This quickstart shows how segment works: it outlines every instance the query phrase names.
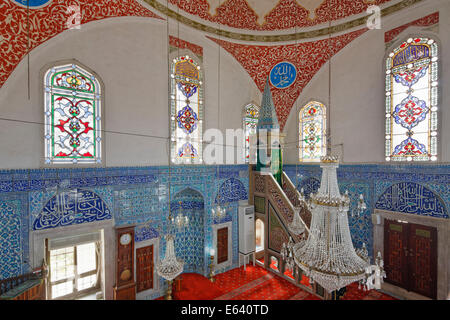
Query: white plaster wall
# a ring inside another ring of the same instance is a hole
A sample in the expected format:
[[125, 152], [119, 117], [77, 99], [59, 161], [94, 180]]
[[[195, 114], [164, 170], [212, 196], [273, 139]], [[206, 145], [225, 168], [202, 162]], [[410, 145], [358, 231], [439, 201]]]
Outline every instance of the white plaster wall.
[[[104, 136], [104, 166], [131, 166], [164, 165], [168, 164], [168, 149], [169, 121], [168, 102], [167, 21], [146, 18], [124, 17], [92, 22], [82, 26], [81, 30], [68, 30], [46, 42], [30, 53], [30, 100], [27, 93], [27, 64], [25, 59], [20, 63], [0, 90], [0, 118], [23, 120], [29, 123], [0, 120], [0, 169], [38, 168], [43, 166], [43, 100], [40, 73], [45, 65], [62, 60], [75, 59], [95, 71], [102, 79], [105, 85], [105, 97], [103, 125], [107, 132]], [[440, 18], [438, 37], [441, 43], [441, 91], [440, 138], [450, 137], [450, 95], [445, 89], [450, 81], [449, 37], [450, 29], [450, 2], [446, 0], [429, 0], [416, 6], [384, 18], [381, 30], [370, 30], [339, 52], [332, 60], [332, 100], [331, 107], [332, 145], [340, 145], [332, 149], [337, 154], [343, 154], [343, 161], [347, 163], [363, 163], [384, 162], [384, 73], [383, 68], [385, 53], [384, 32], [439, 10]], [[205, 115], [204, 130], [218, 127], [218, 84], [221, 83], [219, 129], [242, 127], [242, 108], [249, 102], [261, 103], [261, 95], [254, 82], [240, 64], [225, 49], [220, 49], [220, 83], [218, 77], [219, 56], [217, 44], [206, 38], [205, 34], [170, 20], [169, 29], [171, 34], [203, 47], [204, 53], [203, 62], [205, 81]], [[291, 111], [284, 131], [288, 145], [284, 155], [285, 163], [298, 163], [298, 151], [295, 146], [298, 139], [298, 110], [313, 98], [328, 105], [328, 67], [324, 66], [305, 88]], [[440, 162], [450, 162], [450, 145], [440, 142], [441, 151]], [[417, 29], [409, 28], [401, 34], [400, 38], [406, 37]]]
[[[430, 14], [439, 11], [440, 15], [439, 29], [437, 37], [440, 41], [440, 59], [441, 63], [440, 76], [440, 93], [441, 97], [440, 112], [440, 133], [441, 143], [440, 162], [450, 162], [450, 145], [447, 140], [450, 136], [450, 93], [446, 89], [450, 81], [450, 39], [448, 35], [450, 31], [450, 2], [446, 0], [430, 0], [422, 4], [405, 10], [382, 19], [382, 30], [370, 30], [355, 40], [333, 57], [331, 67], [332, 74], [331, 107], [331, 126], [333, 153], [343, 156], [343, 161], [347, 163], [364, 163], [385, 162], [384, 150], [385, 136], [385, 87], [384, 60], [386, 52], [384, 38], [384, 33], [392, 29]], [[287, 135], [286, 142], [291, 143], [285, 151], [285, 162], [292, 164], [298, 163], [298, 150], [292, 147], [298, 139], [298, 110], [311, 100], [317, 100], [328, 106], [328, 65], [325, 65], [305, 88], [291, 111], [284, 131]], [[399, 35], [397, 39], [407, 39], [409, 35], [424, 29], [411, 27]], [[428, 31], [426, 35], [434, 35]]]
[[[168, 105], [167, 21], [145, 18], [123, 17], [92, 22], [82, 26], [80, 30], [68, 30], [49, 40], [30, 53], [30, 100], [27, 91], [27, 64], [25, 59], [20, 63], [0, 90], [0, 118], [29, 121], [28, 123], [0, 120], [0, 169], [38, 168], [43, 166], [44, 145], [43, 140], [43, 101], [41, 72], [45, 65], [64, 60], [75, 59], [97, 73], [105, 84], [103, 127], [107, 132], [104, 136], [104, 166], [133, 166], [168, 165], [169, 114]], [[242, 124], [242, 109], [248, 102], [260, 100], [260, 94], [253, 82], [242, 67], [227, 53], [221, 48], [220, 75], [221, 90], [220, 117], [221, 128], [240, 128]], [[171, 21], [169, 25], [170, 34], [204, 47], [203, 63], [205, 72], [205, 129], [217, 127], [218, 93], [218, 45], [197, 31]]]

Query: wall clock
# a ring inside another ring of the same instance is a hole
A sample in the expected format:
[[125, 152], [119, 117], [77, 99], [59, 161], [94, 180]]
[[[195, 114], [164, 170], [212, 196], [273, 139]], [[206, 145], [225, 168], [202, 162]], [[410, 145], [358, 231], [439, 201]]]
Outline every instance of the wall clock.
[[124, 233], [126, 234], [122, 234], [120, 238], [120, 244], [123, 245], [128, 245], [131, 241], [131, 234], [129, 233]]
[[116, 285], [114, 288], [114, 298], [117, 300], [135, 300], [135, 286], [136, 288], [134, 277], [134, 226], [129, 226], [116, 229], [117, 249], [116, 276]]

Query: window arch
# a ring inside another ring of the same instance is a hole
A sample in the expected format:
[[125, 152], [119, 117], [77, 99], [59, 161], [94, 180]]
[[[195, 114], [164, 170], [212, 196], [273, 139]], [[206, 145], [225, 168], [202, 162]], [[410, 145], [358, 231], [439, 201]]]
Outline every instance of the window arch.
[[434, 40], [426, 37], [410, 38], [402, 43], [390, 53], [386, 61], [386, 138], [385, 151], [386, 161], [437, 161], [438, 107], [438, 45]]
[[326, 108], [324, 104], [316, 101], [311, 101], [302, 108], [299, 113], [299, 162], [320, 162], [320, 157], [325, 156], [326, 152]]
[[192, 58], [187, 55], [176, 57], [172, 60], [170, 77], [171, 81], [170, 97], [171, 103], [171, 161], [176, 164], [197, 164], [202, 162], [202, 141], [203, 107], [203, 77], [200, 65]]
[[[245, 150], [244, 154], [246, 163], [250, 163], [250, 136], [256, 133], [257, 125], [259, 117], [260, 108], [252, 103], [245, 106], [244, 111], [243, 125], [244, 135], [244, 146]], [[256, 154], [255, 157], [256, 159]]]
[[45, 148], [45, 164], [52, 164], [99, 164], [102, 160], [101, 153], [102, 133], [101, 135], [102, 89], [98, 77], [79, 65], [74, 63], [53, 66], [45, 72], [44, 78]]
[[264, 223], [261, 219], [257, 218], [255, 224], [255, 243], [256, 247], [255, 251], [258, 252], [263, 251], [265, 246], [264, 245]]

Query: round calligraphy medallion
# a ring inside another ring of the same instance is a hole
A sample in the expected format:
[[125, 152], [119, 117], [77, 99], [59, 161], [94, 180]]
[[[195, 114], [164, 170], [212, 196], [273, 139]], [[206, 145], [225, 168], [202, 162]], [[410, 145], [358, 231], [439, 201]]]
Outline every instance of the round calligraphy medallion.
[[33, 9], [36, 9], [44, 6], [50, 3], [53, 0], [11, 0], [15, 3], [23, 7], [27, 7], [27, 3], [28, 1], [28, 6]]
[[275, 87], [279, 89], [284, 89], [290, 87], [295, 81], [297, 76], [297, 72], [296, 68], [292, 63], [288, 62], [280, 62], [273, 67], [270, 73], [270, 83]]

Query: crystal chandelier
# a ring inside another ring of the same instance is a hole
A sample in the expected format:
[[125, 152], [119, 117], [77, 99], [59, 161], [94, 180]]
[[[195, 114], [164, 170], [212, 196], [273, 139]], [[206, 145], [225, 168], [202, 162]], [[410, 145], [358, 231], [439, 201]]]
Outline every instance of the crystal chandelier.
[[189, 225], [189, 217], [186, 215], [185, 217], [182, 213], [182, 203], [180, 200], [179, 205], [179, 212], [176, 218], [175, 218], [170, 215], [169, 214], [169, 219], [171, 223], [175, 225], [179, 230]]
[[288, 244], [283, 246], [284, 250], [283, 258], [290, 264], [294, 262], [310, 278], [311, 284], [314, 280], [330, 293], [354, 282], [367, 280], [366, 272], [370, 266], [368, 254], [364, 244], [363, 249], [355, 250], [352, 243], [347, 215], [350, 207], [350, 200], [347, 192], [342, 196], [339, 191], [337, 177], [338, 157], [326, 156], [321, 158], [322, 178], [320, 188], [316, 194], [311, 194], [309, 202], [303, 201], [303, 205], [307, 207], [312, 213], [311, 225], [307, 239], [303, 239], [294, 245], [291, 239]]
[[[158, 275], [168, 281], [168, 286], [166, 298], [168, 300], [172, 300], [172, 281], [179, 275], [183, 272], [184, 262], [176, 257], [175, 250], [174, 240], [174, 236], [172, 233], [173, 226], [179, 227], [179, 229], [188, 225], [189, 221], [187, 217], [183, 217], [180, 213], [174, 220], [170, 212], [170, 204], [169, 207], [169, 218], [168, 216], [169, 224], [169, 233], [165, 236], [166, 242], [166, 246], [165, 255], [164, 259], [157, 261], [156, 268]], [[169, 204], [170, 202], [170, 169], [169, 171]], [[180, 209], [181, 207], [181, 201], [180, 203]]]
[[181, 274], [183, 270], [184, 262], [178, 260], [175, 254], [174, 243], [174, 239], [173, 235], [169, 234], [170, 235], [166, 235], [166, 250], [164, 259], [158, 262], [156, 268], [159, 275], [168, 281], [172, 281], [174, 279], [180, 274]]
[[217, 218], [217, 220], [220, 220], [225, 217], [227, 209], [226, 210], [226, 205], [222, 206], [220, 204], [220, 195], [218, 195], [218, 198], [216, 207], [215, 207], [211, 209], [213, 217]]
[[298, 235], [304, 233], [306, 227], [303, 223], [300, 217], [300, 210], [302, 210], [302, 208], [298, 209], [299, 208], [294, 208], [294, 216], [292, 221], [289, 225], [288, 223], [288, 228], [293, 234]]

